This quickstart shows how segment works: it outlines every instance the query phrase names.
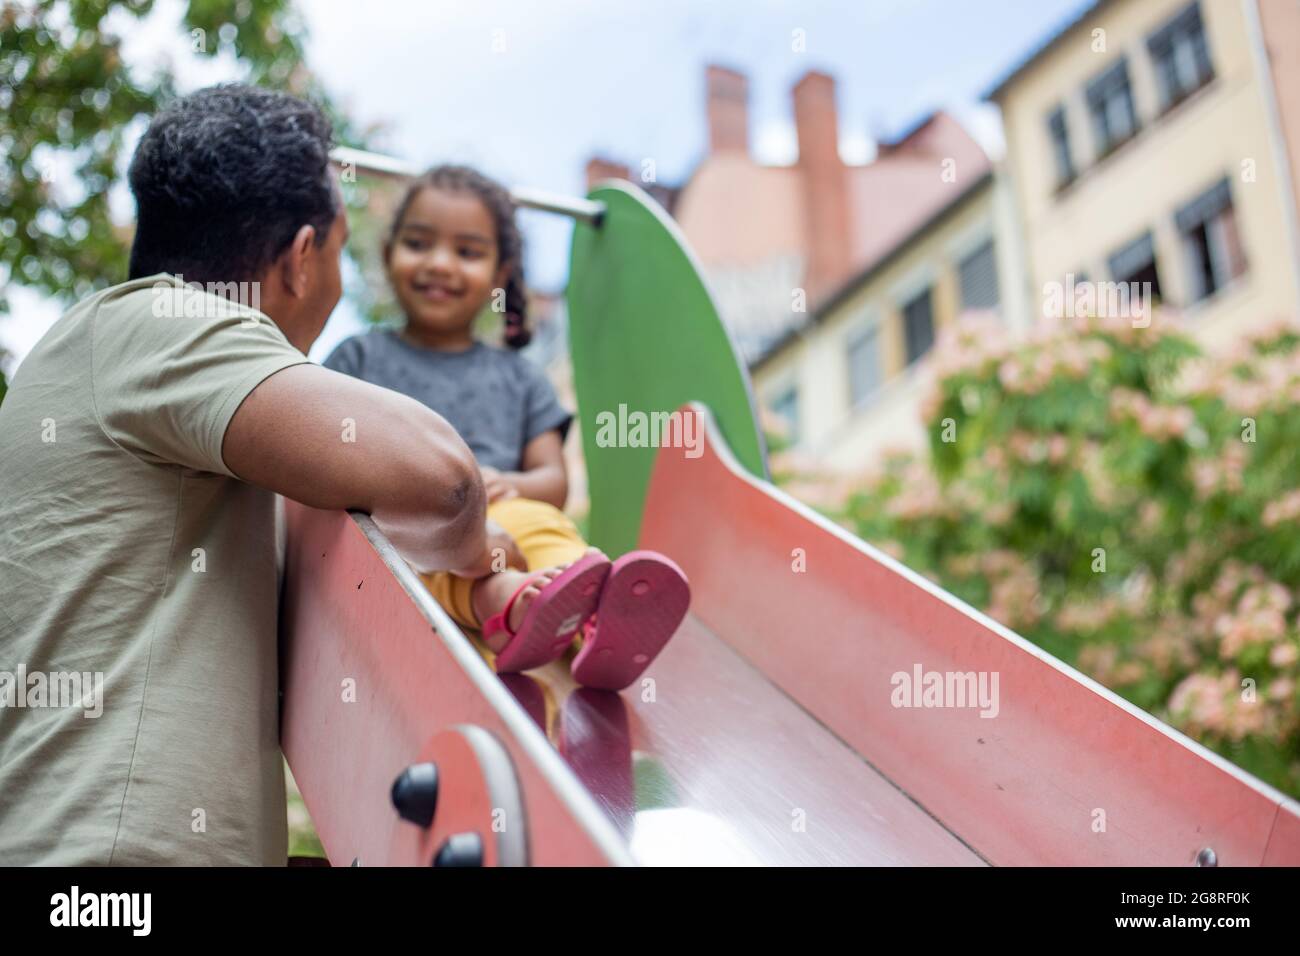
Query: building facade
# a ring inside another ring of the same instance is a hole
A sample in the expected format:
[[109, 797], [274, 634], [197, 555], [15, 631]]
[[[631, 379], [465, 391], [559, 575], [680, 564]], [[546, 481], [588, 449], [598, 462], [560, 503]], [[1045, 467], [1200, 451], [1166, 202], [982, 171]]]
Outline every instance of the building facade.
[[792, 331], [750, 366], [759, 403], [782, 424], [785, 436], [802, 458], [834, 471], [857, 472], [887, 448], [917, 448], [925, 439], [917, 409], [921, 395], [924, 360], [941, 331], [968, 313], [1005, 315], [1002, 289], [1007, 283], [1000, 262], [995, 195], [999, 187], [992, 172], [985, 173], [879, 260], [870, 264], [813, 313], [808, 322]]
[[1001, 108], [1007, 145], [1006, 172], [1014, 186], [1018, 231], [1008, 238], [1022, 244], [1027, 295], [1037, 314], [1047, 319], [1060, 301], [1049, 292], [1069, 282], [1147, 282], [1161, 305], [1182, 315], [1191, 332], [1211, 348], [1223, 347], [1252, 327], [1300, 313], [1300, 233], [1295, 189], [1300, 123], [1300, 3], [1288, 0], [1104, 0], [1088, 9], [1000, 83], [989, 95]]
[[[1300, 312], [1300, 0], [1098, 0], [1007, 74], [987, 96], [1001, 109], [1007, 154], [994, 165], [950, 116], [935, 112], [864, 165], [846, 165], [838, 155], [834, 81], [823, 73], [807, 73], [792, 90], [800, 159], [791, 166], [762, 166], [748, 154], [747, 79], [736, 72], [711, 66], [706, 77], [710, 151], [684, 185], [659, 192], [701, 259], [706, 279], [751, 368], [758, 401], [804, 458], [836, 471], [858, 472], [891, 446], [918, 447], [926, 441], [918, 411], [927, 354], [943, 329], [973, 313], [994, 314], [1014, 332], [1059, 318], [1063, 295], [1096, 282], [1145, 283], [1164, 309], [1178, 313], [1209, 350], [1221, 348], [1251, 329]], [[588, 179], [627, 170], [595, 160]]]
[[867, 164], [847, 164], [840, 155], [835, 80], [824, 72], [808, 71], [790, 90], [799, 157], [790, 165], [765, 164], [753, 156], [749, 143], [748, 78], [737, 71], [714, 65], [706, 69], [705, 90], [708, 149], [685, 182], [675, 187], [646, 181], [625, 165], [601, 157], [590, 160], [586, 171], [589, 186], [605, 178], [627, 178], [648, 190], [676, 219], [697, 257], [720, 312], [747, 360], [754, 363], [869, 265], [881, 259], [990, 169], [985, 153], [957, 122], [943, 113], [933, 115], [894, 142], [879, 145], [877, 156]]

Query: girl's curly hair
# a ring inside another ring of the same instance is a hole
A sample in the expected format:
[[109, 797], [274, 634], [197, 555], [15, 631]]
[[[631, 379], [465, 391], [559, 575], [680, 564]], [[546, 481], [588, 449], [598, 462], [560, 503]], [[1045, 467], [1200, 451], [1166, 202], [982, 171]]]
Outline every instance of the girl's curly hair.
[[504, 344], [513, 349], [524, 348], [532, 338], [525, 324], [527, 311], [522, 258], [522, 236], [515, 219], [516, 206], [508, 190], [497, 182], [469, 167], [456, 165], [438, 165], [412, 180], [397, 209], [385, 245], [390, 247], [413, 200], [425, 188], [473, 194], [481, 201], [494, 221], [500, 263], [506, 265]]

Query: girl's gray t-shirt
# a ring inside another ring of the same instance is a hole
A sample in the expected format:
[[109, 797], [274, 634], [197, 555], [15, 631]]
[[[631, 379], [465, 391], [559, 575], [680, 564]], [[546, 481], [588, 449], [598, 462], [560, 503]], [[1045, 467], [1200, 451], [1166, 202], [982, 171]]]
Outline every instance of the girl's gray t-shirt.
[[344, 341], [324, 360], [324, 366], [414, 398], [444, 417], [458, 431], [481, 465], [508, 472], [521, 469], [524, 446], [544, 432], [557, 428], [564, 439], [573, 416], [560, 405], [554, 390], [542, 370], [518, 352], [477, 342], [464, 352], [440, 352], [410, 344], [392, 330], [367, 332]]

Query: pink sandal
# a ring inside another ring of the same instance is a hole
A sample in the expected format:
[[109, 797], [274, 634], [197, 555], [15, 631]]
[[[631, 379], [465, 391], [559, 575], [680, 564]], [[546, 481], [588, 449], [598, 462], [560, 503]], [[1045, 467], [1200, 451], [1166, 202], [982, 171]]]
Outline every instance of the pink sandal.
[[675, 633], [686, 613], [690, 603], [689, 582], [679, 566], [665, 556], [652, 551], [634, 551], [624, 555], [612, 564], [599, 601], [593, 626], [589, 627], [585, 643], [571, 665], [572, 676], [581, 686], [620, 691], [641, 675]]
[[515, 601], [527, 586], [535, 584], [535, 579], [529, 579], [512, 595], [501, 613], [492, 616], [483, 625], [482, 636], [485, 641], [504, 631], [511, 639], [496, 657], [495, 664], [498, 673], [514, 673], [539, 667], [559, 657], [598, 605], [603, 583], [613, 567], [604, 554], [589, 554], [575, 562], [543, 588], [530, 605], [518, 630], [513, 632], [508, 627], [509, 615]]

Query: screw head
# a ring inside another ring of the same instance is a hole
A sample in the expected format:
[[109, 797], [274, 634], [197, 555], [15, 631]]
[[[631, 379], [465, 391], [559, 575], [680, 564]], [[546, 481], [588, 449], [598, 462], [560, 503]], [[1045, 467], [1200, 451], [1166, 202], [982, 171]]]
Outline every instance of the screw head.
[[435, 764], [431, 762], [409, 765], [396, 779], [391, 790], [392, 803], [402, 819], [426, 828], [432, 824], [436, 808], [438, 789], [438, 772]]
[[484, 851], [482, 837], [476, 832], [465, 832], [451, 835], [444, 842], [432, 861], [433, 867], [483, 867]]

